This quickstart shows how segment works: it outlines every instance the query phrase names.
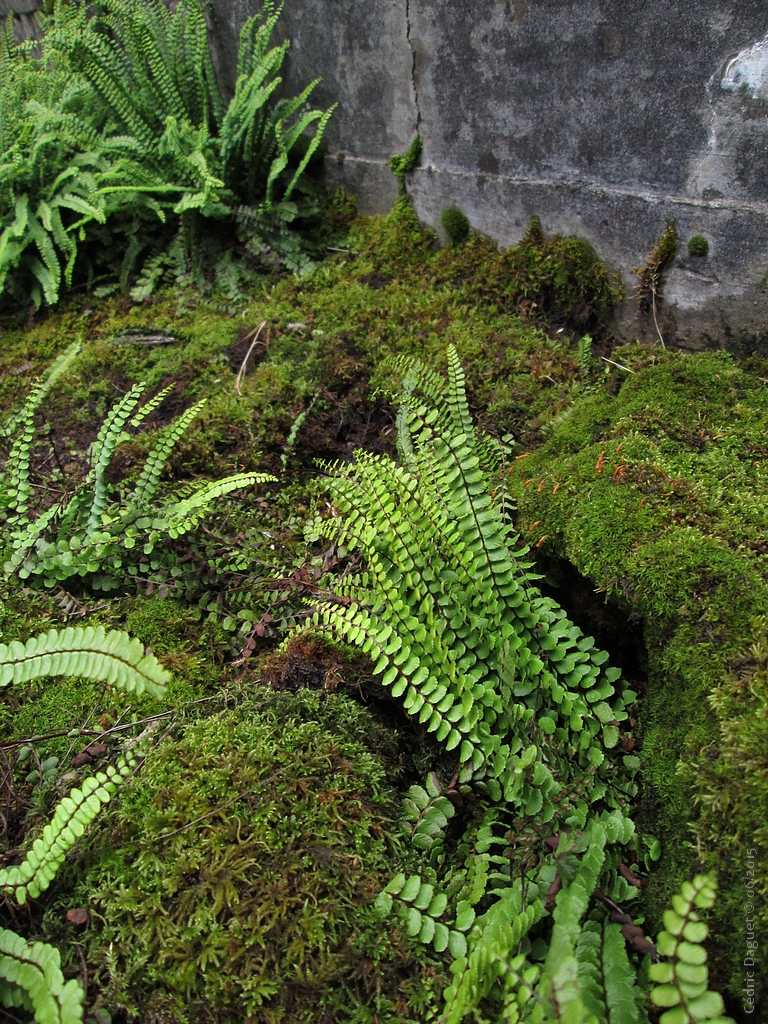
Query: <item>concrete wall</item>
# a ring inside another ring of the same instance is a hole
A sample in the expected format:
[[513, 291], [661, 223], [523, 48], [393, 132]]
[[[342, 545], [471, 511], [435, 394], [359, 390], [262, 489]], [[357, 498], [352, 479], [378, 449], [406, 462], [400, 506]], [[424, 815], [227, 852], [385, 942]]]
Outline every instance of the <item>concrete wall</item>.
[[[577, 234], [590, 240], [604, 259], [624, 277], [630, 297], [636, 280], [632, 268], [642, 265], [669, 218], [675, 217], [683, 245], [666, 287], [665, 336], [683, 346], [724, 345], [737, 351], [768, 350], [768, 290], [761, 284], [768, 270], [768, 3], [761, 0], [445, 0], [287, 0], [279, 31], [292, 40], [286, 87], [293, 92], [319, 75], [324, 80], [313, 96], [317, 105], [341, 104], [328, 129], [327, 177], [357, 192], [363, 212], [387, 211], [396, 196], [395, 180], [385, 164], [392, 153], [404, 151], [418, 131], [424, 142], [423, 161], [409, 186], [421, 219], [435, 227], [445, 206], [460, 205], [474, 226], [506, 246], [519, 240], [531, 215], [539, 215], [546, 231]], [[218, 73], [225, 88], [233, 89], [239, 27], [262, 6], [260, 0], [211, 0], [209, 11]], [[653, 328], [635, 319], [635, 305], [628, 299], [618, 321], [626, 333], [642, 335]], [[692, 234], [703, 234], [710, 242], [709, 257], [689, 259], [684, 245]], [[0, 5], [28, 11], [41, 0], [0, 0]]]
[[[329, 179], [345, 183], [359, 195], [362, 211], [387, 211], [397, 190], [385, 163], [392, 153], [405, 150], [418, 130], [425, 144], [422, 164], [409, 187], [422, 220], [436, 227], [445, 206], [460, 205], [474, 226], [506, 246], [518, 241], [531, 215], [540, 215], [546, 231], [580, 234], [624, 277], [630, 297], [636, 281], [632, 268], [642, 265], [669, 218], [677, 219], [682, 254], [667, 280], [665, 334], [686, 347], [724, 344], [737, 351], [768, 350], [768, 296], [761, 283], [768, 269], [768, 4], [759, 0], [474, 0], [286, 0], [282, 29], [292, 40], [288, 85], [293, 89], [319, 75], [324, 79], [315, 96], [318, 103], [341, 102], [327, 133]], [[260, 6], [253, 0], [213, 0], [212, 11], [222, 75], [231, 68], [238, 25]], [[688, 258], [684, 245], [693, 233], [707, 236], [711, 253], [705, 260]], [[620, 319], [623, 330], [642, 335], [650, 326], [635, 320], [635, 305], [628, 299]]]

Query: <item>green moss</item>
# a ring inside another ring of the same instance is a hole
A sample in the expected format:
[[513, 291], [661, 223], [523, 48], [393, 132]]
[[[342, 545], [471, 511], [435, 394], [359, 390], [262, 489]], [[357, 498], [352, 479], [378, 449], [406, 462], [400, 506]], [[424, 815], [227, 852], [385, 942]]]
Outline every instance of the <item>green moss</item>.
[[472, 274], [475, 294], [484, 302], [505, 309], [513, 309], [537, 318], [546, 317], [549, 321], [582, 330], [595, 329], [605, 322], [623, 294], [621, 280], [613, 278], [590, 244], [582, 239], [557, 235], [545, 238], [539, 218], [533, 218], [520, 244], [500, 253], [485, 239], [472, 239], [460, 255], [443, 257], [446, 279], [462, 283]]
[[[92, 909], [94, 924], [86, 938], [89, 966], [102, 981], [106, 1004], [128, 1009], [130, 1019], [146, 1020], [159, 1002], [165, 1007], [168, 1021], [314, 1022], [323, 1017], [346, 1022], [404, 1022], [412, 1018], [401, 986], [420, 973], [409, 946], [394, 927], [381, 925], [372, 903], [398, 864], [399, 844], [392, 834], [399, 808], [387, 776], [386, 760], [395, 754], [391, 736], [380, 729], [363, 709], [341, 695], [304, 691], [296, 695], [259, 690], [253, 700], [190, 726], [177, 742], [163, 744], [149, 756], [141, 774], [123, 792], [119, 805], [103, 818], [87, 858], [69, 872], [62, 901], [81, 900]], [[54, 907], [46, 917], [56, 935], [58, 914]]]
[[695, 235], [690, 238], [687, 245], [689, 255], [695, 258], [705, 258], [709, 252], [709, 242], [703, 235]]
[[[768, 898], [768, 827], [765, 814], [768, 768], [768, 617], [759, 614], [751, 620], [751, 636], [708, 700], [719, 727], [691, 756], [681, 769], [693, 792], [699, 811], [695, 825], [696, 835], [706, 848], [715, 850], [721, 878], [733, 878], [736, 883], [721, 894], [715, 909], [717, 926], [724, 934], [738, 921], [741, 933], [736, 935], [737, 950], [716, 950], [715, 970], [728, 979], [732, 992], [739, 992], [744, 984], [744, 962], [735, 953], [759, 962], [760, 952], [768, 946], [768, 915], [763, 910]], [[768, 985], [761, 971], [756, 971], [755, 1006], [766, 1005]], [[754, 933], [748, 937], [746, 927], [748, 917], [754, 926]]]
[[662, 298], [665, 284], [665, 274], [675, 260], [678, 246], [678, 237], [676, 223], [673, 218], [667, 222], [665, 230], [651, 251], [644, 267], [636, 268], [634, 272], [639, 278], [639, 284], [637, 290], [637, 296], [640, 312], [645, 313], [655, 308], [655, 303]]
[[[746, 802], [718, 798], [715, 778], [741, 780], [754, 769], [764, 713], [757, 698], [743, 703], [738, 716], [750, 754], [731, 737], [722, 708], [732, 706], [736, 695], [713, 705], [710, 697], [737, 668], [754, 617], [768, 614], [768, 562], [764, 526], [768, 513], [763, 456], [768, 425], [768, 396], [760, 379], [742, 370], [726, 354], [704, 353], [693, 356], [627, 346], [613, 357], [635, 373], [610, 371], [603, 389], [576, 402], [554, 427], [547, 443], [514, 466], [512, 478], [523, 533], [547, 550], [567, 558], [608, 597], [615, 596], [643, 618], [648, 658], [648, 687], [638, 713], [645, 791], [638, 821], [663, 840], [663, 865], [643, 893], [651, 925], [657, 926], [670, 890], [699, 866], [720, 872], [721, 904], [732, 912], [743, 891], [743, 876], [732, 868], [738, 836], [759, 849], [760, 885], [768, 884], [767, 847]], [[743, 951], [722, 914], [714, 937], [720, 982], [735, 978]], [[761, 807], [768, 798], [768, 773], [752, 775], [750, 796]], [[704, 751], [710, 771], [697, 778], [679, 765], [700, 765]], [[760, 928], [768, 928], [768, 912], [758, 909]], [[706, 810], [714, 799], [717, 813]]]
[[413, 172], [420, 162], [423, 148], [423, 144], [420, 137], [416, 136], [407, 151], [403, 154], [397, 154], [392, 156], [389, 161], [389, 167], [393, 172], [398, 182], [401, 194], [405, 194], [405, 181], [406, 175]]
[[453, 245], [460, 245], [468, 239], [470, 232], [470, 226], [469, 221], [465, 214], [458, 208], [449, 208], [444, 210], [441, 216], [441, 224]]

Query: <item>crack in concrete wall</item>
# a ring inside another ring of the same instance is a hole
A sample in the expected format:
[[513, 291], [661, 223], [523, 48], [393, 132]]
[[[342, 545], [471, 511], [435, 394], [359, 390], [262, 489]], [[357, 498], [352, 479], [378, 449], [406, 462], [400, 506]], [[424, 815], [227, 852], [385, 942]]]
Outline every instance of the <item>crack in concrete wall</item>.
[[410, 14], [410, 4], [411, 0], [405, 0], [406, 38], [411, 55], [411, 83], [416, 111], [416, 134], [420, 136], [420, 132], [422, 121], [422, 116], [419, 101], [419, 92], [417, 80], [417, 54], [413, 42], [411, 34], [412, 28]]

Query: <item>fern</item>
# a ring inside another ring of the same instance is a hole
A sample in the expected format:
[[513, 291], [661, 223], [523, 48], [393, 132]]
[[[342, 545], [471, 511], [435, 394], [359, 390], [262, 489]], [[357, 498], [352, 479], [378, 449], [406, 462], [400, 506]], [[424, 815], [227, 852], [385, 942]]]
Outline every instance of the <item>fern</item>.
[[85, 536], [86, 543], [91, 539], [99, 524], [108, 499], [108, 490], [105, 474], [116, 446], [123, 433], [123, 429], [129, 417], [138, 404], [146, 385], [141, 382], [133, 387], [111, 411], [107, 416], [92, 447], [91, 453], [92, 469], [86, 482], [93, 484], [93, 493]]
[[[107, 163], [101, 144], [99, 103], [87, 83], [73, 76], [65, 58], [51, 47], [47, 39], [8, 47], [4, 56], [4, 72], [0, 79], [0, 291], [28, 303], [55, 302], [63, 284], [71, 285], [83, 225], [105, 222], [110, 210], [105, 194], [99, 191], [97, 177]], [[60, 12], [61, 25], [70, 29], [85, 14], [72, 4]]]
[[[459, 1023], [468, 1013], [479, 1015], [483, 1000], [496, 1000], [501, 1020], [587, 1024], [641, 1024], [645, 1017], [622, 927], [609, 920], [607, 908], [633, 899], [635, 892], [618, 871], [622, 851], [638, 845], [627, 806], [635, 793], [637, 760], [615, 752], [633, 691], [620, 689], [619, 674], [555, 603], [541, 595], [524, 548], [503, 513], [503, 493], [491, 497], [490, 473], [503, 462], [503, 447], [473, 430], [458, 355], [448, 350], [448, 382], [415, 364], [406, 364], [397, 423], [401, 462], [359, 451], [354, 464], [331, 466], [332, 515], [316, 524], [317, 532], [362, 557], [362, 568], [336, 581], [334, 592], [316, 604], [306, 629], [329, 630], [371, 655], [374, 673], [458, 762], [457, 793], [474, 792], [485, 808], [479, 825], [471, 825], [462, 842], [463, 861], [456, 865], [443, 855], [445, 830], [454, 809], [435, 776], [408, 791], [405, 828], [430, 865], [420, 874], [396, 876], [379, 898], [379, 912], [399, 914], [409, 934], [453, 954], [453, 978], [440, 1021]], [[533, 937], [548, 951], [542, 967], [529, 959]]]
[[9, 456], [3, 471], [3, 489], [0, 493], [0, 509], [13, 508], [15, 519], [22, 520], [27, 517], [29, 496], [31, 492], [29, 477], [30, 467], [30, 448], [35, 435], [34, 416], [55, 383], [70, 367], [80, 349], [80, 342], [75, 342], [64, 351], [33, 386], [29, 396], [21, 411], [7, 420], [4, 426], [6, 436], [15, 435]]
[[73, 347], [55, 364], [40, 384], [36, 384], [20, 415], [11, 422], [17, 433], [0, 481], [0, 505], [10, 526], [11, 555], [4, 567], [7, 576], [16, 573], [22, 578], [41, 577], [47, 586], [76, 576], [89, 578], [95, 588], [112, 589], [123, 574], [125, 555], [140, 544], [143, 555], [150, 555], [158, 542], [167, 537], [177, 538], [194, 529], [216, 500], [230, 492], [276, 479], [265, 473], [243, 473], [197, 486], [184, 498], [172, 497], [158, 502], [156, 494], [162, 472], [175, 445], [205, 404], [200, 401], [180, 416], [160, 437], [146, 461], [132, 492], [116, 499], [107, 480], [107, 471], [116, 448], [133, 436], [127, 428], [137, 429], [170, 391], [170, 387], [137, 409], [146, 385], [138, 383], [108, 414], [91, 449], [92, 469], [83, 483], [66, 503], [54, 504], [29, 520], [29, 452], [34, 436], [34, 414], [56, 377], [69, 365], [77, 350]]
[[20, 1008], [34, 1012], [36, 1023], [41, 1024], [79, 1024], [82, 1020], [83, 989], [75, 978], [65, 983], [61, 968], [59, 951], [44, 942], [29, 943], [14, 932], [7, 929], [0, 929], [0, 1004], [8, 1008]]
[[[200, 218], [229, 221], [229, 243], [234, 241], [236, 211], [243, 203], [266, 211], [285, 210], [294, 191], [306, 189], [306, 168], [316, 153], [332, 110], [312, 110], [307, 102], [316, 82], [294, 97], [274, 100], [289, 43], [270, 48], [270, 39], [280, 12], [267, 2], [260, 16], [250, 19], [242, 33], [236, 94], [226, 111], [217, 86], [209, 50], [205, 18], [198, 0], [181, 0], [171, 12], [160, 0], [137, 4], [119, 0], [105, 0], [94, 7], [57, 0], [42, 44], [14, 46], [6, 39], [0, 83], [0, 292], [27, 301], [54, 303], [79, 266], [84, 274], [115, 272], [124, 289], [142, 251], [152, 253], [133, 294], [142, 299], [167, 275], [178, 271], [179, 241], [183, 241], [185, 272], [200, 277]], [[171, 213], [182, 218], [180, 231], [167, 226]], [[285, 231], [273, 237], [281, 246]]]
[[34, 841], [24, 860], [20, 864], [0, 869], [0, 891], [12, 892], [18, 905], [24, 905], [29, 897], [35, 899], [49, 887], [65, 858], [68, 851], [97, 817], [102, 807], [109, 801], [123, 781], [132, 774], [138, 764], [141, 750], [132, 750], [119, 759], [116, 767], [108, 766], [106, 770], [86, 778], [79, 788], [75, 787], [56, 806], [51, 820], [44, 828], [41, 836]]
[[449, 355], [450, 384], [442, 407], [413, 404], [401, 411], [399, 420], [406, 466], [398, 466], [387, 458], [359, 452], [354, 466], [336, 465], [330, 482], [338, 518], [328, 519], [318, 528], [330, 538], [341, 528], [341, 543], [365, 554], [366, 570], [341, 582], [335, 599], [319, 604], [312, 619], [315, 628], [329, 628], [372, 655], [375, 674], [449, 751], [456, 748], [464, 781], [470, 780], [493, 800], [502, 799], [546, 823], [555, 813], [554, 799], [563, 787], [586, 775], [594, 780], [592, 797], [620, 806], [633, 789], [631, 764], [605, 753], [616, 747], [632, 691], [617, 692], [619, 670], [603, 667], [606, 659], [552, 601], [541, 596], [514, 533], [488, 495], [490, 483], [480, 464], [479, 442], [470, 426], [455, 352]]
[[153, 530], [168, 534], [171, 538], [175, 539], [194, 529], [216, 499], [235, 490], [243, 489], [257, 483], [262, 483], [277, 480], [272, 475], [260, 473], [241, 473], [222, 480], [204, 484], [189, 497], [177, 502], [167, 502], [163, 509], [163, 515], [152, 521]]
[[15, 640], [8, 645], [0, 644], [0, 686], [15, 684], [50, 675], [78, 675], [84, 678], [98, 679], [137, 694], [148, 692], [156, 696], [163, 696], [168, 677], [153, 655], [146, 655], [140, 642], [121, 631], [113, 630], [107, 633], [102, 626], [92, 627], [67, 627], [62, 631], [52, 630], [28, 641], [25, 645]]
[[[145, 653], [140, 641], [119, 630], [106, 633], [103, 627], [67, 628], [62, 631], [52, 630], [24, 643], [16, 642], [0, 646], [0, 686], [51, 676], [72, 675], [95, 679], [138, 693], [146, 691], [161, 697], [170, 676], [153, 655]], [[0, 868], [0, 891], [14, 896], [18, 904], [24, 905], [29, 897], [36, 898], [50, 886], [68, 852], [127, 776], [134, 770], [143, 751], [141, 737], [116, 765], [87, 778], [57, 804], [51, 820], [33, 842], [22, 863]], [[29, 944], [13, 932], [0, 929], [0, 1003], [7, 1007], [21, 1007], [34, 1012], [37, 1024], [73, 1024], [82, 1020], [83, 990], [74, 979], [64, 985], [58, 950], [44, 943]]]
[[593, 1014], [595, 1019], [613, 1024], [639, 1024], [641, 1017], [634, 982], [634, 970], [630, 967], [623, 938], [617, 925], [613, 930], [598, 918], [605, 940], [596, 950], [592, 940], [594, 928], [583, 931], [582, 921], [601, 875], [605, 860], [605, 846], [609, 843], [627, 843], [633, 830], [630, 821], [615, 813], [590, 823], [582, 841], [586, 848], [574, 877], [558, 894], [553, 915], [553, 929], [538, 991], [546, 1014], [542, 1019], [585, 1021]]
[[515, 1006], [522, 1008], [533, 996], [533, 986], [538, 979], [541, 969], [529, 963], [524, 955], [516, 954], [521, 942], [543, 915], [543, 901], [530, 892], [524, 898], [522, 884], [504, 891], [491, 909], [476, 922], [471, 938], [471, 950], [468, 956], [460, 956], [452, 965], [453, 980], [445, 993], [445, 1007], [440, 1019], [442, 1024], [458, 1024], [484, 1000], [501, 978], [506, 991], [511, 991], [512, 1000], [505, 999], [504, 1020], [518, 1020], [520, 1016], [509, 1016]]
[[649, 970], [650, 980], [657, 983], [651, 990], [650, 997], [654, 1005], [665, 1010], [660, 1016], [660, 1024], [693, 1024], [700, 1021], [708, 1021], [712, 1024], [732, 1024], [731, 1019], [723, 1016], [724, 1008], [721, 994], [708, 990], [707, 952], [703, 945], [710, 932], [695, 908], [707, 910], [713, 906], [716, 898], [716, 882], [712, 876], [698, 875], [690, 882], [685, 882], [680, 892], [672, 897], [672, 906], [664, 914], [665, 930], [659, 934], [657, 942], [658, 950], [668, 960], [652, 964]]
[[598, 1020], [604, 1020], [612, 1024], [635, 1024], [644, 1020], [641, 1004], [641, 992], [636, 983], [636, 968], [630, 961], [620, 924], [610, 922], [604, 911], [599, 910], [593, 912], [583, 924], [576, 946], [576, 953], [583, 1004], [588, 1014], [592, 1014]]
[[[175, 445], [204, 406], [205, 402], [201, 401], [197, 403], [180, 416], [158, 443], [153, 452], [149, 455], [136, 484], [131, 501], [131, 507], [138, 508], [152, 500], [154, 496], [164, 467], [173, 450]], [[134, 417], [131, 425], [138, 425], [141, 421], [134, 423], [138, 417]], [[153, 406], [154, 399], [145, 405]]]

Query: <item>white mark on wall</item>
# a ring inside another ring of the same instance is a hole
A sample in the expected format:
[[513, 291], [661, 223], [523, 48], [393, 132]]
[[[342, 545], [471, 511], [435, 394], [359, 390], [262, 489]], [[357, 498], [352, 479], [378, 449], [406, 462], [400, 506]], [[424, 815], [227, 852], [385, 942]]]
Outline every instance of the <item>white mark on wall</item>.
[[729, 91], [739, 91], [745, 87], [753, 99], [760, 98], [764, 99], [768, 98], [768, 34], [764, 39], [757, 42], [749, 48], [743, 50], [734, 58], [728, 62], [720, 84], [722, 89]]
[[754, 100], [768, 100], [768, 33], [764, 38], [743, 49], [710, 77], [706, 86], [710, 112], [709, 136], [706, 146], [691, 158], [687, 187], [689, 193], [709, 199], [750, 199], [749, 188], [739, 181], [735, 165], [738, 153], [745, 149], [746, 127], [755, 128], [755, 120], [745, 120], [744, 103], [747, 96]]

